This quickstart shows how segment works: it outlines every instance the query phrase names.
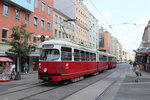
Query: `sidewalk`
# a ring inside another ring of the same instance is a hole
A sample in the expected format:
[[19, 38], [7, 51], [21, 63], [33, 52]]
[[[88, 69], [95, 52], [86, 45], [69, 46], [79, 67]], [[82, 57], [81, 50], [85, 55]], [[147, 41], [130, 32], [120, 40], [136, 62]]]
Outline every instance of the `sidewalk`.
[[9, 88], [12, 88], [21, 86], [30, 85], [34, 84], [39, 83], [38, 77], [38, 73], [37, 72], [33, 72], [33, 73], [22, 74], [21, 76], [21, 80], [11, 80], [8, 82], [0, 82], [0, 93], [3, 92], [7, 91]]
[[142, 72], [142, 76], [140, 77], [139, 82], [135, 82], [135, 77], [136, 77], [135, 73], [131, 70], [130, 71], [126, 76], [126, 77], [122, 83], [121, 84], [119, 91], [118, 91], [114, 100], [150, 100], [150, 73], [149, 73], [142, 71], [140, 72]]
[[6, 83], [11, 84], [24, 84], [28, 82], [30, 83], [34, 83], [34, 82], [38, 81], [38, 73], [36, 72], [32, 72], [30, 73], [26, 73], [28, 74], [21, 73], [21, 80], [11, 80], [8, 82]]

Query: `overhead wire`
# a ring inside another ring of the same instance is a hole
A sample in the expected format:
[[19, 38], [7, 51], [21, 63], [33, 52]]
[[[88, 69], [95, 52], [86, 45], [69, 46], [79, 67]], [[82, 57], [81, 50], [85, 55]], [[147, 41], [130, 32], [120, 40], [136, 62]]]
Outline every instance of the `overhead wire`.
[[109, 27], [112, 31], [113, 29], [111, 25], [110, 25], [104, 17], [102, 13], [100, 11], [94, 4], [91, 0], [89, 0], [91, 4], [100, 15], [105, 22]]

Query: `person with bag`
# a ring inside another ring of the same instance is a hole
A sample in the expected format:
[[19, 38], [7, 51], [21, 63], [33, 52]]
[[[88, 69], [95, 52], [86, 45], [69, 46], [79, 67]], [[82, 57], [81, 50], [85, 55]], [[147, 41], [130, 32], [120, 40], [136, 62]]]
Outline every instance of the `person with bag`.
[[134, 66], [134, 71], [136, 75], [135, 83], [136, 82], [140, 81], [139, 80], [139, 77], [143, 75], [142, 74], [140, 71], [140, 68], [139, 64], [135, 62], [133, 68]]

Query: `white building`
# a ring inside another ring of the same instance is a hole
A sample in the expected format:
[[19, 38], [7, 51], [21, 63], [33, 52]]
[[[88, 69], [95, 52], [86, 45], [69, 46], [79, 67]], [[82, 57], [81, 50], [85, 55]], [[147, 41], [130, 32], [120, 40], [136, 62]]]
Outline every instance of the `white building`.
[[99, 43], [98, 45], [99, 41], [99, 35], [98, 31], [99, 33], [98, 21], [89, 11], [89, 26], [88, 24], [89, 30], [89, 45], [91, 48], [98, 49], [99, 47]]

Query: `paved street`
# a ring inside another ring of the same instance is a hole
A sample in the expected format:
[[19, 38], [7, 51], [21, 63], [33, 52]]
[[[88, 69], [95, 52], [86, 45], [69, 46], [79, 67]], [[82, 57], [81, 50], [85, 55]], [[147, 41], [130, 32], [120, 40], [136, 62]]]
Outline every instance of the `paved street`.
[[142, 72], [142, 74], [143, 74], [138, 83], [134, 81], [135, 79], [135, 75], [132, 70], [132, 66], [128, 64], [118, 64], [118, 67], [114, 69], [109, 70], [99, 74], [99, 75], [89, 77], [81, 81], [74, 83], [73, 83], [66, 85], [53, 86], [49, 84], [44, 84], [44, 86], [41, 80], [40, 82], [37, 78], [37, 73], [34, 73], [22, 75], [22, 79], [20, 80], [15, 80], [8, 82], [4, 83], [0, 83], [0, 100], [149, 100], [150, 96], [150, 73]]

